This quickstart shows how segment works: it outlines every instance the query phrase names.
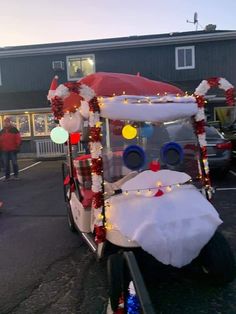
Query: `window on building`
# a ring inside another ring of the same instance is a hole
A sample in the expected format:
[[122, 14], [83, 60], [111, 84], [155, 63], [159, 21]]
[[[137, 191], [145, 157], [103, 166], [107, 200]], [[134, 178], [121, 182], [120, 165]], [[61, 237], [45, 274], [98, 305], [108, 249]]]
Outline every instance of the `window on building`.
[[8, 118], [6, 117], [10, 118], [11, 122], [19, 131], [22, 137], [29, 137], [31, 136], [30, 119], [29, 114], [20, 114], [18, 115], [7, 115], [2, 119]]
[[78, 80], [83, 77], [87, 75], [91, 74], [95, 72], [95, 56], [93, 55], [77, 55], [75, 56], [67, 56], [67, 76], [68, 80]]
[[175, 66], [177, 70], [186, 69], [194, 69], [195, 67], [195, 47], [193, 46], [187, 46], [183, 47], [176, 47], [175, 50]]
[[55, 127], [55, 124], [53, 114], [47, 113], [41, 113], [39, 114], [33, 114], [33, 124], [34, 136], [46, 136], [50, 135], [50, 131]]

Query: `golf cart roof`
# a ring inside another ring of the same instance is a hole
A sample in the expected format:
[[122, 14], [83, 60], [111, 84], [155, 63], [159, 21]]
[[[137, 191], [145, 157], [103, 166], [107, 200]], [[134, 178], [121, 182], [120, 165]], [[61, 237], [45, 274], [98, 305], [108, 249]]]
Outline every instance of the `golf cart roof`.
[[182, 90], [175, 86], [167, 83], [156, 81], [137, 75], [118, 73], [97, 72], [83, 78], [76, 82], [69, 82], [58, 86], [53, 93], [53, 97], [57, 96], [63, 98], [64, 102], [63, 107], [63, 112], [74, 112], [76, 108], [85, 120], [89, 118], [89, 101], [96, 96], [100, 109], [100, 117], [116, 120], [151, 121], [152, 122], [166, 122], [174, 120], [193, 116], [198, 112], [198, 108], [195, 97], [186, 95]]
[[195, 98], [184, 94], [182, 90], [175, 86], [167, 83], [151, 80], [142, 76], [119, 73], [113, 73], [97, 72], [81, 79], [79, 82], [93, 89], [99, 101], [101, 113], [101, 117], [115, 120], [122, 119], [138, 121], [148, 121], [152, 122], [157, 121], [162, 122], [169, 121], [181, 118], [190, 117], [196, 114], [198, 109]]

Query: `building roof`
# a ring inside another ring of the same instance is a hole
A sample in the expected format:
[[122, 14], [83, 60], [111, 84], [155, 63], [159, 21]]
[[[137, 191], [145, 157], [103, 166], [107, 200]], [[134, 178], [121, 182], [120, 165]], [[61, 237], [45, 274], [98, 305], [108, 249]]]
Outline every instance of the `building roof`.
[[236, 30], [219, 30], [209, 31], [203, 30], [201, 31], [177, 32], [162, 34], [145, 35], [124, 37], [100, 39], [77, 41], [53, 43], [6, 47], [0, 48], [0, 57], [11, 57], [31, 55], [53, 54], [78, 52], [113, 49], [129, 48], [150, 46], [192, 43], [208, 41], [225, 40], [236, 39]]

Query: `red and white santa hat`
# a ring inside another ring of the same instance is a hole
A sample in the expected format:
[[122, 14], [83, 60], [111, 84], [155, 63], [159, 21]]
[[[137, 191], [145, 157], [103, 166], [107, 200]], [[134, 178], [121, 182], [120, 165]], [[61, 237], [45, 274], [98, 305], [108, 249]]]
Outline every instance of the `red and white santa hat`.
[[52, 80], [49, 91], [48, 92], [47, 99], [50, 101], [55, 95], [56, 90], [58, 86], [58, 76], [54, 76], [54, 78]]

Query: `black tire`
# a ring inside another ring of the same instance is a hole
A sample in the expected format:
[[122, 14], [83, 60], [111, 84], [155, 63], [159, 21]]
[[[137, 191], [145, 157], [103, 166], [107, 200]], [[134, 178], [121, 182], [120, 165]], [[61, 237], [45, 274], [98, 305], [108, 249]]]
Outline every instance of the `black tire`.
[[123, 291], [123, 287], [124, 267], [124, 259], [122, 255], [120, 254], [114, 254], [110, 256], [109, 256], [107, 264], [108, 275], [109, 295], [110, 302], [112, 310], [115, 312], [117, 309], [119, 304], [119, 300], [122, 295]]
[[75, 222], [74, 221], [74, 220], [71, 208], [69, 201], [67, 203], [67, 215], [68, 225], [71, 232], [75, 232], [77, 231]]
[[201, 251], [199, 257], [200, 264], [203, 271], [210, 279], [213, 283], [218, 284], [225, 284], [230, 282], [234, 280], [235, 276], [235, 261], [233, 253], [228, 243], [225, 238], [221, 233], [217, 231], [211, 239], [205, 246]]

